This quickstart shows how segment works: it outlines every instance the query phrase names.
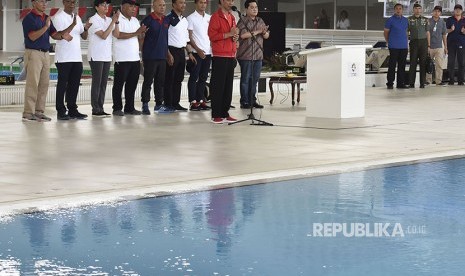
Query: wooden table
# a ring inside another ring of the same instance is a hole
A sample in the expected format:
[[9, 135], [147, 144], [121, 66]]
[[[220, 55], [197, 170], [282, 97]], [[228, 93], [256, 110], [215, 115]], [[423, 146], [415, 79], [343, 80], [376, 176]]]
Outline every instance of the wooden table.
[[295, 88], [297, 85], [297, 101], [299, 104], [300, 100], [300, 84], [302, 83], [306, 83], [306, 76], [295, 76], [291, 77], [287, 76], [271, 76], [269, 82], [269, 86], [271, 95], [270, 104], [272, 104], [274, 99], [274, 94], [273, 87], [272, 87], [274, 83], [291, 84], [292, 90], [292, 104], [294, 107], [295, 103], [294, 99], [295, 97]]

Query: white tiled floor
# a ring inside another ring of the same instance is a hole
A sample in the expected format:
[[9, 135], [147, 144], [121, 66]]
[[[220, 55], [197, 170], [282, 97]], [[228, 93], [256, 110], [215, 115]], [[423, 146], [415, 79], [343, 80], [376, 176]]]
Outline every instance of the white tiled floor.
[[[46, 113], [55, 119], [49, 123], [21, 123], [21, 107], [0, 108], [0, 214], [57, 206], [69, 206], [107, 200], [131, 198], [141, 196], [231, 186], [367, 168], [382, 165], [465, 155], [465, 87], [454, 86], [411, 90], [389, 91], [383, 88], [367, 88], [366, 117], [358, 119], [318, 119], [305, 117], [305, 92], [300, 105], [292, 107], [289, 99], [280, 104], [283, 96], [279, 95], [272, 106], [268, 105], [269, 95], [260, 94], [261, 103], [265, 103], [265, 109], [255, 111], [256, 117], [276, 124], [272, 127], [252, 126], [246, 123], [231, 126], [210, 124], [210, 112], [196, 112], [117, 118], [91, 118], [87, 120], [66, 122], [56, 121], [54, 107], [49, 107]], [[234, 109], [230, 112], [234, 117], [245, 118], [249, 110]], [[90, 106], [81, 106], [80, 111], [90, 114]], [[112, 110], [109, 102], [105, 109]], [[235, 98], [233, 104], [238, 105]]]

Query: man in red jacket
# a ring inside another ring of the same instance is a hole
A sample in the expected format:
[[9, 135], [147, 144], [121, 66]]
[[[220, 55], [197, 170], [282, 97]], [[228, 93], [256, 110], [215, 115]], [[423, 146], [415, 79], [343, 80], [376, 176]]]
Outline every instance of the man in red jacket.
[[235, 60], [237, 42], [239, 35], [239, 30], [236, 25], [235, 18], [231, 13], [234, 0], [219, 0], [219, 8], [211, 17], [208, 29], [208, 35], [211, 42], [213, 58], [212, 57], [211, 92], [212, 123], [221, 124], [224, 122], [234, 122], [238, 120], [230, 116], [228, 112], [232, 101], [232, 95], [234, 71], [236, 64], [236, 58]]

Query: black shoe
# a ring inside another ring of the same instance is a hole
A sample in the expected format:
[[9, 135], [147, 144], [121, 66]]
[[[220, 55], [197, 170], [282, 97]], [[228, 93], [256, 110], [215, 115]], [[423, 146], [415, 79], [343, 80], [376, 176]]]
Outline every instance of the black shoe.
[[448, 85], [454, 85], [454, 82], [448, 82]]
[[465, 84], [462, 82], [458, 82], [459, 87], [460, 86], [463, 86]]
[[89, 116], [88, 115], [79, 113], [78, 111], [73, 111], [75, 112], [69, 112], [69, 118], [72, 119], [85, 119]]
[[420, 89], [424, 89], [425, 88], [425, 84], [421, 84], [420, 87]]
[[99, 117], [101, 118], [106, 117], [105, 113], [103, 112], [92, 112], [92, 116], [95, 117]]
[[111, 113], [115, 116], [124, 116], [124, 112], [121, 110], [115, 110]]
[[407, 85], [399, 85], [395, 88], [400, 89], [408, 89], [411, 87]]
[[151, 114], [148, 103], [143, 103], [142, 106], [142, 114], [145, 115], [151, 115]]
[[409, 87], [410, 88], [415, 88], [415, 85], [414, 84], [410, 84]]
[[69, 120], [70, 118], [71, 117], [67, 114], [65, 113], [63, 114], [57, 114], [57, 120]]
[[189, 109], [185, 108], [179, 104], [178, 104], [174, 106], [174, 109], [178, 111], [186, 111]]
[[444, 82], [442, 82], [436, 85], [440, 86], [446, 86], [446, 83]]
[[142, 115], [142, 112], [138, 110], [135, 109], [131, 111], [124, 111], [124, 114], [127, 115]]
[[393, 89], [393, 85], [387, 85], [387, 89], [392, 90]]
[[242, 109], [250, 109], [250, 105], [248, 104], [241, 104], [240, 107]]
[[259, 109], [263, 109], [264, 107], [264, 106], [257, 103], [254, 103], [253, 107]]

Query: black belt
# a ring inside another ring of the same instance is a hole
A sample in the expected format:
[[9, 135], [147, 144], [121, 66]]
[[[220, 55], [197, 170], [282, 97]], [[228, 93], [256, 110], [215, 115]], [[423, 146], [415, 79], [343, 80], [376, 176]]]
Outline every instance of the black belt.
[[35, 50], [43, 52], [49, 52], [49, 49], [36, 49], [26, 48], [30, 50]]
[[184, 48], [186, 47], [177, 48], [179, 47], [169, 46], [168, 47], [169, 49], [180, 50], [186, 49]]

